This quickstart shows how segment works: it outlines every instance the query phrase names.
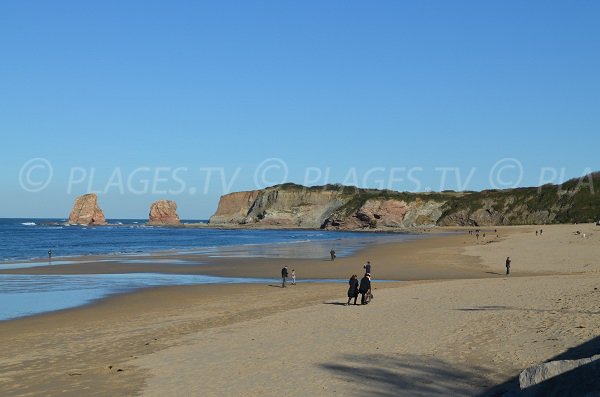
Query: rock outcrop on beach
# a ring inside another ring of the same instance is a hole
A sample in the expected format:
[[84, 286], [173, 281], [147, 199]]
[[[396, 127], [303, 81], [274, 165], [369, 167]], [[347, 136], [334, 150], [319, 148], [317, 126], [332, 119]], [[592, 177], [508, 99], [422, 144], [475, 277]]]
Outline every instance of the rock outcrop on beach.
[[181, 225], [180, 219], [177, 213], [177, 205], [175, 201], [167, 200], [159, 200], [151, 204], [149, 215], [149, 225], [167, 225], [176, 226]]
[[521, 395], [528, 397], [551, 397], [574, 396], [597, 396], [600, 389], [600, 354], [595, 356], [572, 360], [561, 360], [551, 361], [531, 366], [523, 371], [519, 376], [519, 386], [523, 391]]
[[383, 230], [438, 226], [483, 226], [596, 222], [600, 217], [600, 173], [594, 173], [579, 179], [570, 180], [560, 185], [546, 185], [538, 187], [472, 192], [410, 193], [332, 185], [309, 187], [292, 184], [285, 184], [252, 191], [231, 193], [221, 197], [217, 211], [210, 219], [209, 223], [215, 225], [243, 225], [248, 226], [320, 228], [346, 230], [371, 229]]
[[70, 213], [68, 223], [75, 225], [104, 225], [107, 223], [103, 213], [97, 203], [97, 195], [92, 193], [88, 194], [85, 194], [76, 198], [74, 204]]

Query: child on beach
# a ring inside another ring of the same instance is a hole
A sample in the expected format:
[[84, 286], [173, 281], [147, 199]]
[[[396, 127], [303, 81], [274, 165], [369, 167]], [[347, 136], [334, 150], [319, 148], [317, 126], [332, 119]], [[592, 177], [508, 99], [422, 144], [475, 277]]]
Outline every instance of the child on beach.
[[292, 285], [296, 285], [296, 278], [295, 269], [292, 269], [291, 272]]

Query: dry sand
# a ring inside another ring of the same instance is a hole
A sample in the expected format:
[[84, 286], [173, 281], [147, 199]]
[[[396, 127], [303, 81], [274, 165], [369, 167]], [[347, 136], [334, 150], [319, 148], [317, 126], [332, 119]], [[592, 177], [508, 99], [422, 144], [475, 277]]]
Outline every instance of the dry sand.
[[[344, 306], [346, 286], [338, 284], [302, 284], [284, 289], [266, 285], [238, 285], [159, 288], [107, 299], [91, 306], [0, 323], [0, 337], [4, 345], [0, 359], [0, 395], [34, 396], [38, 395], [261, 396], [351, 395], [390, 396], [461, 396], [494, 395], [495, 391], [515, 389], [514, 376], [527, 366], [567, 352], [587, 354], [598, 349], [597, 337], [600, 318], [597, 305], [600, 276], [600, 228], [592, 225], [543, 226], [544, 234], [536, 238], [533, 227], [498, 228], [498, 235], [486, 230], [486, 241], [465, 233], [369, 248], [348, 259], [331, 262], [305, 260], [293, 263], [302, 277], [345, 277], [352, 272], [359, 273], [363, 260], [372, 259], [375, 279], [436, 280], [376, 284], [375, 299], [369, 306]], [[278, 260], [228, 261], [203, 267], [212, 274], [272, 276], [283, 262]], [[504, 260], [509, 255], [513, 258], [512, 277], [504, 277]], [[83, 272], [101, 264], [64, 267], [64, 271]], [[587, 236], [571, 234], [578, 229]]]

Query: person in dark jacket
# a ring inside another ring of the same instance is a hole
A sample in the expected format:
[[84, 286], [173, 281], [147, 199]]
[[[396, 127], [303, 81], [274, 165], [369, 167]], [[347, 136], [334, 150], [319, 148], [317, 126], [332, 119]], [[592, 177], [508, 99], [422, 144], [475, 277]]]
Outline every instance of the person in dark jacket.
[[356, 274], [353, 274], [349, 280], [348, 299], [347, 305], [350, 305], [350, 302], [353, 297], [354, 299], [354, 305], [357, 305], [357, 299], [359, 292], [359, 282]]
[[366, 299], [366, 293], [370, 293], [371, 287], [370, 274], [366, 273], [364, 277], [362, 278], [360, 282], [359, 291], [361, 295], [361, 304], [367, 304]]
[[511, 260], [509, 256], [508, 258], [507, 256], [505, 264], [506, 268], [506, 275], [510, 275]]
[[282, 281], [282, 288], [285, 288], [286, 286], [286, 280], [288, 276], [288, 267], [286, 266], [283, 267], [281, 271]]
[[365, 269], [365, 273], [371, 274], [371, 262], [369, 261], [367, 261], [366, 264], [363, 265], [363, 269]]

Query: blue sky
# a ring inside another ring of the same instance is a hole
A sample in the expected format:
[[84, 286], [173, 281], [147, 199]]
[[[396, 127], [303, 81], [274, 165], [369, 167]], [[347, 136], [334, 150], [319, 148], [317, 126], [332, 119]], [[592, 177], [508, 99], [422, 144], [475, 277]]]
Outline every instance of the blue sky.
[[[579, 176], [589, 169], [599, 170], [600, 126], [600, 2], [508, 1], [498, 2], [466, 1], [337, 1], [111, 2], [4, 2], [0, 4], [0, 119], [2, 169], [0, 176], [0, 217], [66, 217], [74, 197], [90, 190], [98, 191], [107, 218], [146, 217], [150, 202], [164, 197], [178, 201], [181, 217], [198, 219], [210, 217], [222, 192], [257, 188], [269, 182], [342, 182], [397, 190], [484, 189], [500, 184], [525, 186]], [[36, 157], [52, 167], [52, 176], [41, 190], [49, 171], [43, 168], [23, 169]]]

